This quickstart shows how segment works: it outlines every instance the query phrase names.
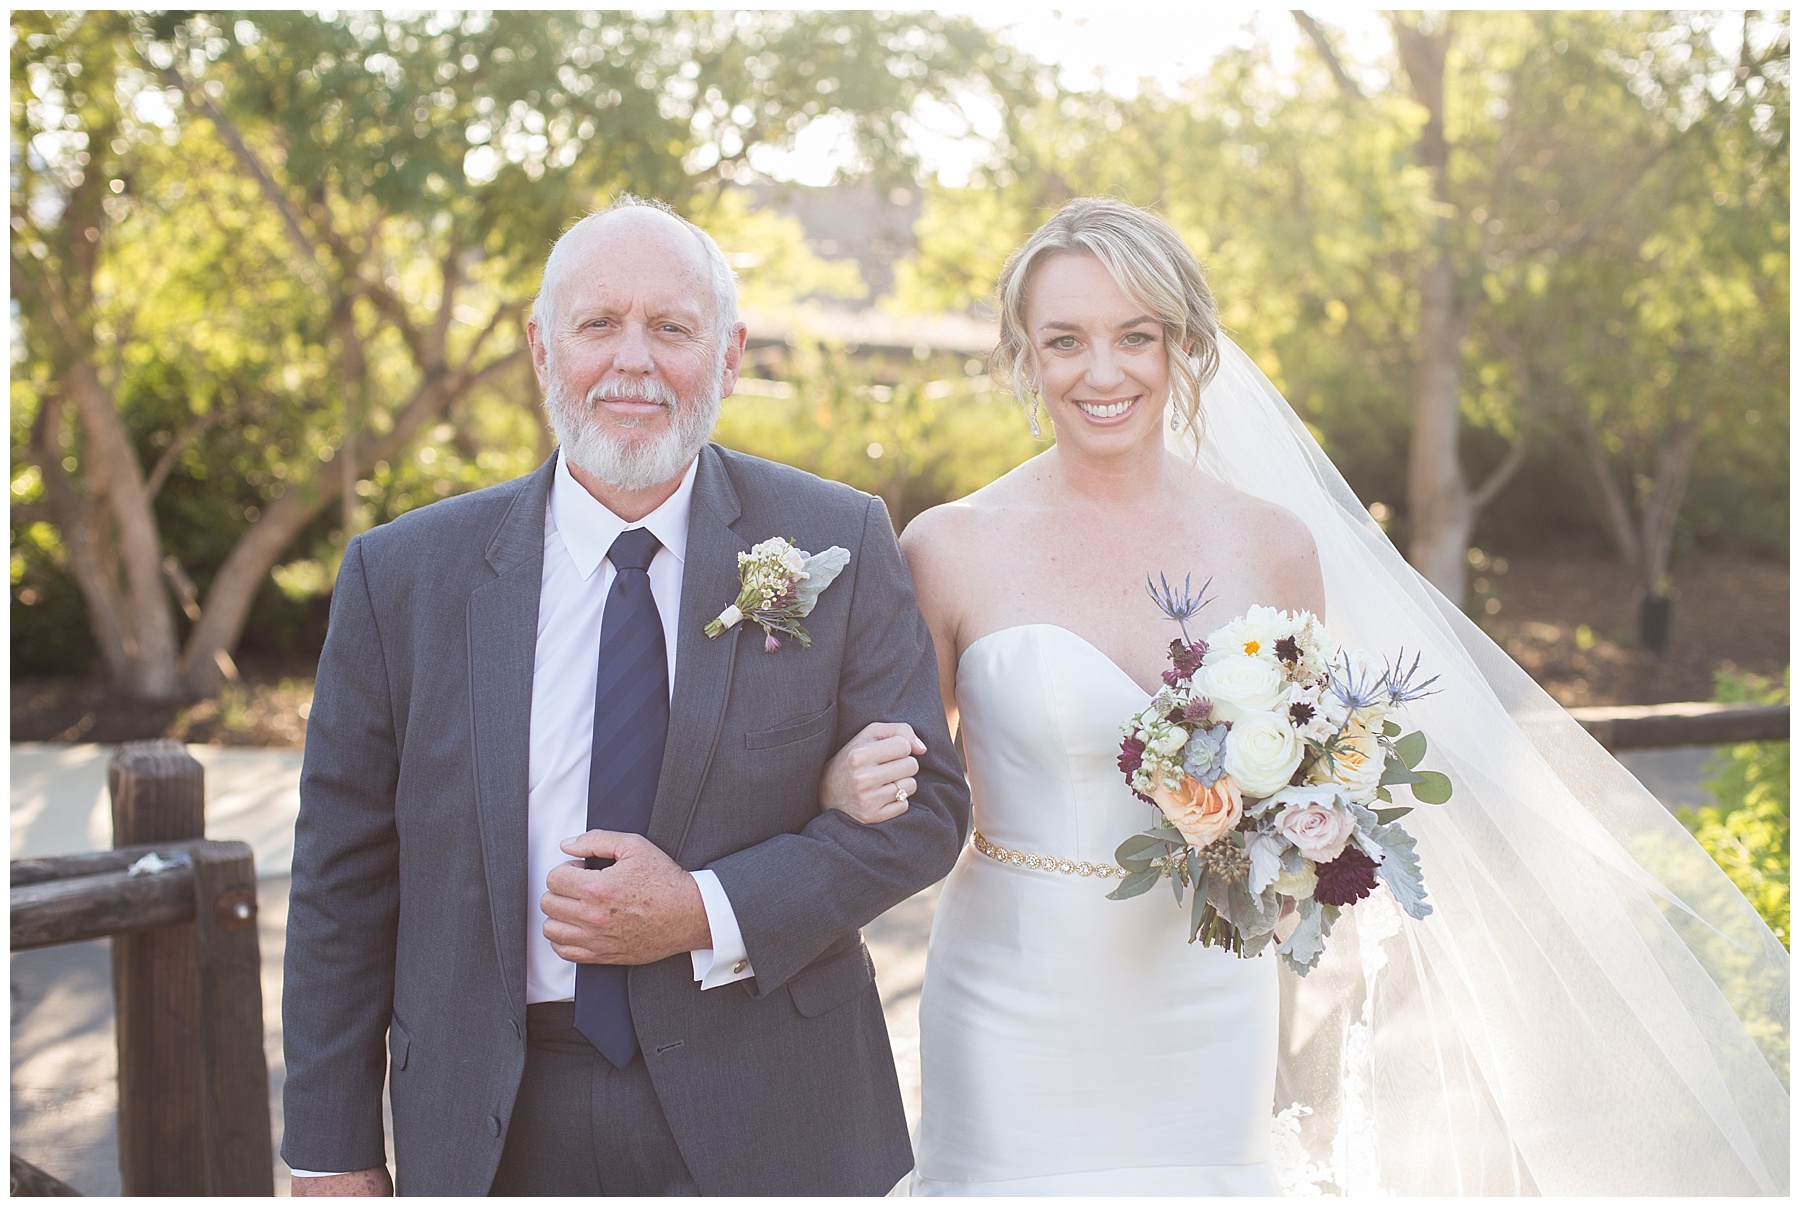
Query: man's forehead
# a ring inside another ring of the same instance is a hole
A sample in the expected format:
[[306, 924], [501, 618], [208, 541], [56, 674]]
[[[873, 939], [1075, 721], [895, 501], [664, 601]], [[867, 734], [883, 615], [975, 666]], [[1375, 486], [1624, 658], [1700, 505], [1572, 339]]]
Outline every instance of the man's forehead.
[[694, 231], [674, 216], [650, 207], [631, 207], [598, 215], [583, 233], [585, 237], [578, 246], [583, 258], [598, 261], [628, 253], [632, 259], [664, 259], [672, 263], [690, 267], [704, 274], [708, 267], [706, 249]]

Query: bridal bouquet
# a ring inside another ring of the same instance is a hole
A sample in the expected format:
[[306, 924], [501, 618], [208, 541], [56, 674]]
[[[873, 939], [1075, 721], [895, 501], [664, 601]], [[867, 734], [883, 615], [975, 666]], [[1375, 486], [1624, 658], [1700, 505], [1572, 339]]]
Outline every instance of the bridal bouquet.
[[1339, 648], [1315, 616], [1257, 606], [1198, 641], [1189, 641], [1185, 623], [1209, 600], [1190, 594], [1191, 579], [1178, 595], [1165, 579], [1150, 594], [1181, 629], [1160, 689], [1148, 706], [1125, 723], [1119, 765], [1135, 795], [1158, 806], [1159, 818], [1149, 830], [1125, 839], [1114, 856], [1128, 874], [1108, 897], [1125, 900], [1167, 878], [1178, 904], [1190, 897], [1190, 939], [1249, 957], [1271, 944], [1285, 905], [1298, 915], [1293, 930], [1275, 950], [1301, 976], [1316, 966], [1339, 913], [1384, 884], [1407, 914], [1420, 919], [1430, 913], [1413, 838], [1397, 823], [1411, 808], [1395, 805], [1391, 789], [1405, 785], [1420, 803], [1441, 804], [1452, 795], [1448, 777], [1418, 768], [1428, 746], [1423, 732], [1405, 732], [1392, 714], [1430, 691], [1435, 679], [1418, 682], [1418, 662], [1381, 664], [1362, 651]]

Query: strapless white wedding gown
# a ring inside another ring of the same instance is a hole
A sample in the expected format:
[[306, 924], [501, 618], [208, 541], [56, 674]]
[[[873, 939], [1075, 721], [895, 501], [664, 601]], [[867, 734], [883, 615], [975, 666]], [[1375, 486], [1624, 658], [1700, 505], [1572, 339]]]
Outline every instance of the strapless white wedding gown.
[[[1163, 886], [1121, 903], [1104, 897], [1119, 882], [1000, 863], [970, 847], [945, 882], [932, 930], [920, 1009], [922, 1104], [913, 1195], [1111, 1194], [1262, 1195], [1279, 1193], [1270, 1154], [1278, 1019], [1276, 965], [1272, 958], [1243, 959], [1186, 942], [1186, 915]], [[956, 681], [977, 830], [996, 846], [1068, 860], [1112, 864], [1118, 843], [1151, 823], [1152, 807], [1132, 797], [1116, 765], [1121, 723], [1148, 701], [1141, 687], [1090, 643], [1058, 625], [1030, 624], [999, 630], [972, 643], [962, 656]]]

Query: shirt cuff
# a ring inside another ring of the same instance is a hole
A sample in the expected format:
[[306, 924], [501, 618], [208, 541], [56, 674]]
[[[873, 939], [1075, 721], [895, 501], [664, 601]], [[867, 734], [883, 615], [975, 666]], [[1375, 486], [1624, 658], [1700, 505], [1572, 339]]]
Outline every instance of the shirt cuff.
[[700, 891], [712, 938], [713, 947], [690, 952], [694, 977], [703, 991], [755, 976], [748, 958], [739, 926], [728, 897], [714, 872], [708, 868], [690, 873]]
[[326, 1172], [319, 1172], [295, 1169], [290, 1166], [290, 1172], [293, 1177], [315, 1177], [342, 1176], [342, 1174]]

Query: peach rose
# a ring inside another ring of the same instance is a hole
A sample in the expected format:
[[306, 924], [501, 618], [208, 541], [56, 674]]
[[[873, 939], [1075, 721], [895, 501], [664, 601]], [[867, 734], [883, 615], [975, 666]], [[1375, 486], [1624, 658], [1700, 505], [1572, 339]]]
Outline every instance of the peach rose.
[[1152, 798], [1188, 842], [1199, 848], [1209, 845], [1233, 829], [1243, 816], [1242, 794], [1229, 775], [1221, 775], [1210, 788], [1191, 776], [1184, 775], [1180, 789], [1173, 792], [1160, 788], [1151, 794]]

